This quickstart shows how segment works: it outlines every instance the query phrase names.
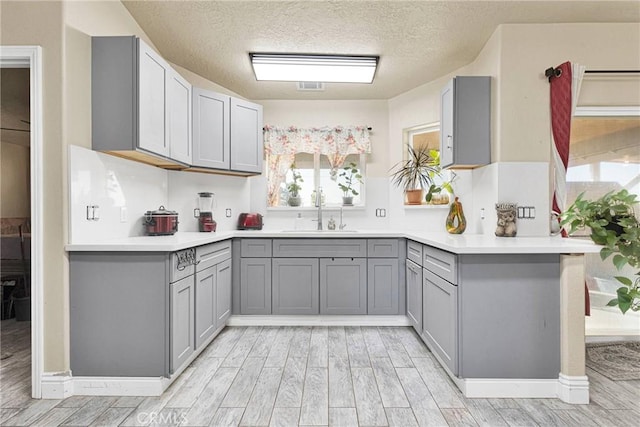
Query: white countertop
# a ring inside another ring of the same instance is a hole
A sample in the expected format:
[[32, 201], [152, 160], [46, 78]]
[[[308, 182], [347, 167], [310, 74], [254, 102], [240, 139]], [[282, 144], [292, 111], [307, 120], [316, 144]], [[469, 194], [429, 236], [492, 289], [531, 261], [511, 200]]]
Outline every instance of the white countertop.
[[233, 230], [213, 233], [187, 232], [179, 232], [172, 236], [142, 236], [87, 243], [67, 244], [64, 249], [69, 252], [103, 251], [124, 252], [170, 252], [224, 240], [236, 237], [273, 238], [405, 238], [436, 247], [457, 254], [495, 254], [518, 253], [522, 254], [549, 253], [597, 253], [602, 248], [589, 240], [563, 238], [559, 236], [501, 238], [493, 236], [466, 234], [454, 235], [443, 232], [433, 232], [386, 230], [330, 231], [284, 231], [280, 230], [238, 231]]

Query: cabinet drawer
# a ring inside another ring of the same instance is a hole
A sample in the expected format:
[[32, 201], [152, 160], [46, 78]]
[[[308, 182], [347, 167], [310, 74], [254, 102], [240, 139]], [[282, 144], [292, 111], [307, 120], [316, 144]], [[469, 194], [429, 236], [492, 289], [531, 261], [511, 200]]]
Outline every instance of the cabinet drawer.
[[343, 258], [358, 257], [366, 257], [367, 251], [367, 239], [362, 239], [277, 239], [273, 241], [273, 257], [305, 257], [313, 257], [317, 258], [324, 257]]
[[270, 258], [272, 255], [272, 239], [241, 239], [241, 257], [264, 258]]
[[457, 258], [455, 254], [438, 249], [425, 245], [423, 248], [423, 262], [422, 264], [425, 269], [432, 272], [442, 278], [455, 285], [457, 285]]
[[367, 242], [367, 256], [370, 258], [387, 258], [398, 257], [398, 239], [369, 239]]
[[423, 258], [422, 260], [423, 254], [423, 244], [413, 241], [407, 240], [407, 258], [415, 263], [420, 266], [422, 266]]
[[220, 242], [200, 246], [196, 248], [196, 271], [198, 272], [231, 258], [231, 240]]

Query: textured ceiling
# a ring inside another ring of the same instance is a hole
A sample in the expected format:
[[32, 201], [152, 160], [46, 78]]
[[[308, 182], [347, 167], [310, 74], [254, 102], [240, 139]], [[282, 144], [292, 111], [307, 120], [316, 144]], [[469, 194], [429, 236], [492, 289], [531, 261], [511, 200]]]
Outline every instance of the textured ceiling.
[[[387, 99], [437, 78], [473, 61], [497, 26], [502, 23], [633, 22], [640, 22], [640, 3], [636, 1], [328, 1], [150, 1], [123, 1], [124, 5], [152, 40], [165, 58], [250, 99]], [[248, 58], [249, 51], [336, 54], [380, 55], [381, 59], [374, 83], [370, 85], [354, 84], [327, 84], [326, 92], [298, 92], [293, 82], [256, 82]]]

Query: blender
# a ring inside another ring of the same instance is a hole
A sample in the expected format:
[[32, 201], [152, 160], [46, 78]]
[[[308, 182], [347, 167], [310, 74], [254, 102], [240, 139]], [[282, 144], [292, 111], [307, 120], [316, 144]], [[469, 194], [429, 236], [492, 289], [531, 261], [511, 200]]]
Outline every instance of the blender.
[[213, 218], [214, 198], [215, 194], [210, 192], [200, 192], [198, 195], [198, 207], [194, 211], [194, 216], [198, 218], [199, 230], [201, 232], [215, 232], [217, 224]]

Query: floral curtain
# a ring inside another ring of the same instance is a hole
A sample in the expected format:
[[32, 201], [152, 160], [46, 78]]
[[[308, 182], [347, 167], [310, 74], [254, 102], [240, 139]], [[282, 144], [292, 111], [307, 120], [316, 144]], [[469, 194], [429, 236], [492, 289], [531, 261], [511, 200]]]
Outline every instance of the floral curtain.
[[267, 174], [268, 184], [268, 200], [269, 206], [276, 206], [278, 202], [280, 185], [284, 180], [287, 172], [297, 153], [321, 154], [326, 156], [331, 166], [331, 176], [335, 177], [338, 168], [342, 165], [349, 154], [371, 153], [370, 132], [367, 126], [346, 126], [314, 128], [298, 128], [294, 126], [283, 128], [267, 125], [264, 129], [264, 140], [266, 159], [268, 166]]

